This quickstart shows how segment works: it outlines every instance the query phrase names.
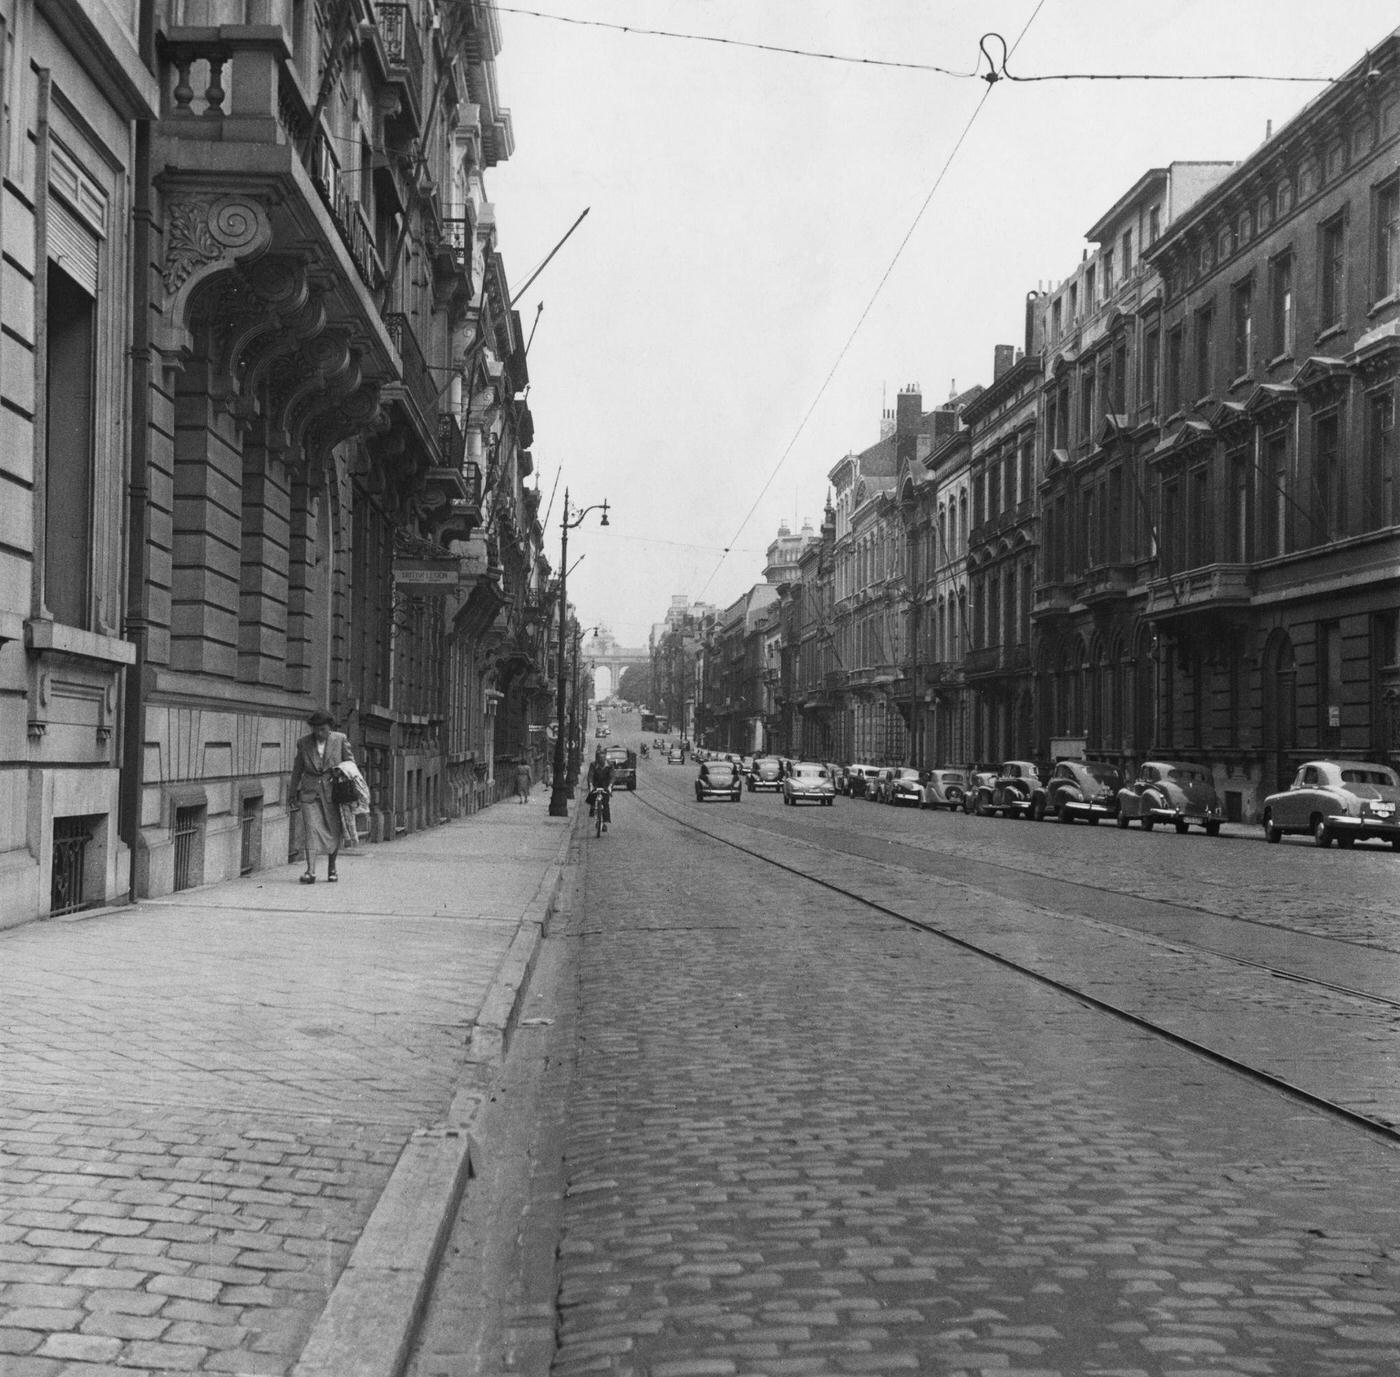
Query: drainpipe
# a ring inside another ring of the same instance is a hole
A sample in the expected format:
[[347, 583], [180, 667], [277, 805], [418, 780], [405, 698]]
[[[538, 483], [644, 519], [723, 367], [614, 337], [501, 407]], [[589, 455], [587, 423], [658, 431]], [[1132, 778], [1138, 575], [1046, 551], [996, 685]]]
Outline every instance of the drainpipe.
[[[138, 899], [138, 843], [140, 834], [143, 766], [145, 683], [148, 647], [150, 519], [149, 503], [151, 350], [150, 303], [150, 270], [152, 246], [152, 120], [138, 119], [135, 123], [131, 249], [131, 384], [127, 503], [127, 584], [125, 636], [136, 648], [135, 660], [126, 671], [121, 759], [119, 834], [128, 847], [130, 874], [129, 899]], [[156, 53], [154, 0], [140, 0], [138, 41], [141, 59], [151, 72], [159, 75]]]

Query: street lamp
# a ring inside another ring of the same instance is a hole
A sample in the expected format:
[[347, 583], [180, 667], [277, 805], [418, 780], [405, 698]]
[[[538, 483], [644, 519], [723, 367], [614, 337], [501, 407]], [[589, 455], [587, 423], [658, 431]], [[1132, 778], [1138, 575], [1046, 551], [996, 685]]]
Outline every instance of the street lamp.
[[607, 500], [571, 512], [569, 492], [566, 488], [561, 524], [560, 603], [557, 676], [557, 715], [552, 790], [548, 813], [552, 817], [568, 817], [565, 748], [567, 680], [566, 640], [567, 632], [567, 599], [566, 582], [568, 566], [567, 548], [568, 532], [579, 526], [590, 510], [602, 509], [601, 526], [609, 525]]

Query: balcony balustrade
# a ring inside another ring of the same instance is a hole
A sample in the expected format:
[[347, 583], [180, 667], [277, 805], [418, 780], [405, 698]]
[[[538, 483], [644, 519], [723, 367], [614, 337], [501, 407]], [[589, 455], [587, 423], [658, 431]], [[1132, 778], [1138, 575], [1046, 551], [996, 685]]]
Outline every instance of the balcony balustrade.
[[1044, 616], [1067, 612], [1075, 600], [1076, 588], [1074, 583], [1061, 580], [1036, 585], [1034, 590], [1033, 605], [1033, 615]]
[[407, 113], [412, 117], [416, 133], [421, 129], [424, 54], [412, 7], [403, 3], [391, 3], [381, 0], [376, 7], [379, 21], [378, 28], [390, 80], [401, 87], [408, 98]]
[[1112, 563], [1093, 566], [1085, 571], [1076, 588], [1077, 599], [1087, 605], [1096, 605], [1125, 598], [1135, 579], [1135, 565], [1128, 563]]
[[1146, 616], [1161, 620], [1208, 612], [1225, 612], [1249, 606], [1253, 595], [1253, 576], [1249, 564], [1215, 564], [1152, 580], [1147, 585], [1147, 605], [1143, 612]]

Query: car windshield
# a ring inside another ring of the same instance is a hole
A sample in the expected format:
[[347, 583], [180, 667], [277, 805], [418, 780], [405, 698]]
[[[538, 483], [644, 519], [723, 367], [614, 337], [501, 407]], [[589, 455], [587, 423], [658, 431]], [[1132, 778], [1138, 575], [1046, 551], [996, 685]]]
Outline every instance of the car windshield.
[[793, 767], [791, 774], [795, 777], [810, 779], [825, 778], [826, 772], [821, 766], [799, 764]]
[[1082, 766], [1086, 773], [1098, 782], [1103, 784], [1116, 783], [1119, 777], [1117, 770], [1110, 766], [1094, 763], [1089, 763]]
[[612, 763], [625, 763], [628, 756], [628, 752], [626, 748], [618, 747], [613, 748], [609, 748], [606, 753], [606, 759]]
[[895, 777], [899, 779], [912, 780], [917, 781], [919, 778], [919, 770], [912, 768], [903, 768], [895, 770]]
[[1346, 769], [1341, 772], [1342, 782], [1350, 784], [1367, 784], [1385, 787], [1395, 787], [1397, 782], [1396, 777], [1393, 773], [1387, 770], [1377, 769], [1362, 770], [1358, 769]]

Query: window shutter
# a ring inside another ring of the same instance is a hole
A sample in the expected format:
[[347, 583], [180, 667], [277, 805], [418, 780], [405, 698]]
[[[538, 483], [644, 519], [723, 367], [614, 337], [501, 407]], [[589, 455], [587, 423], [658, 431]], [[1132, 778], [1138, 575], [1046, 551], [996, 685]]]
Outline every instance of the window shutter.
[[48, 205], [47, 248], [49, 257], [76, 283], [96, 299], [97, 293], [99, 240], [90, 228], [56, 198], [51, 198]]

